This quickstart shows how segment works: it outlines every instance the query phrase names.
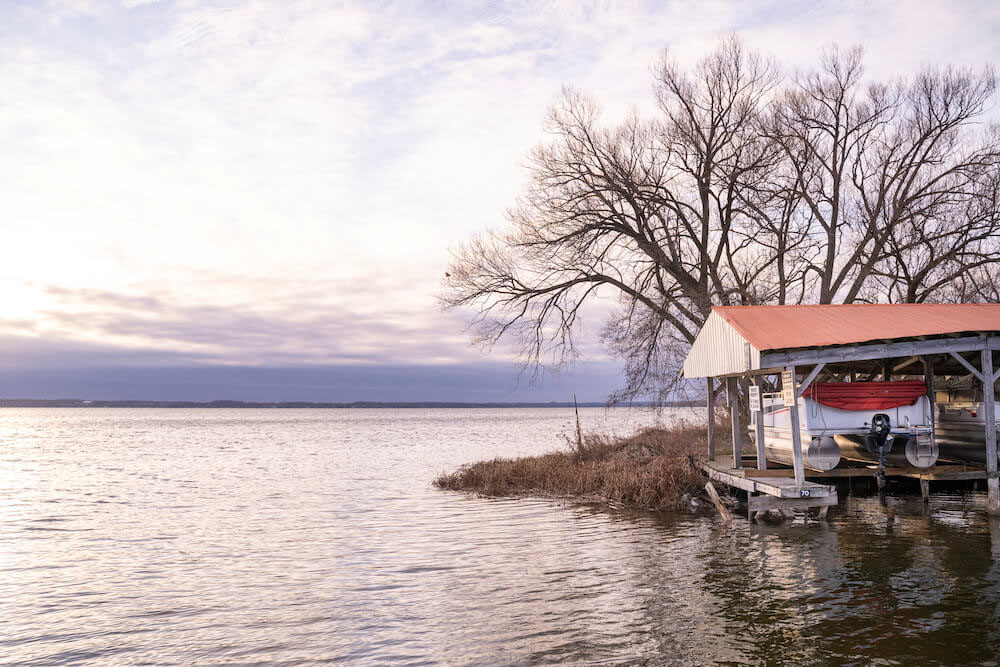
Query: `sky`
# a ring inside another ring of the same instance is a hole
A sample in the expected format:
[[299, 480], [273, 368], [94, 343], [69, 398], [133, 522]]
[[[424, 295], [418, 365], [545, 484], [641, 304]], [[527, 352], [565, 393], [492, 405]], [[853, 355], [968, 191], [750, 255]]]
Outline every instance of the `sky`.
[[733, 32], [791, 69], [813, 65], [823, 44], [865, 44], [867, 71], [874, 77], [902, 76], [932, 62], [978, 67], [999, 60], [1000, 6], [990, 2], [544, 2], [412, 2], [88, 0], [0, 0], [0, 346], [0, 397], [180, 400], [436, 400], [525, 401], [600, 400], [620, 385], [618, 364], [588, 335], [577, 366], [533, 382], [519, 371], [514, 353], [502, 345], [487, 353], [469, 344], [467, 313], [440, 310], [435, 300], [451, 249], [483, 230], [499, 228], [526, 181], [525, 156], [544, 139], [542, 118], [564, 84], [598, 98], [611, 122], [632, 110], [654, 114], [650, 69], [664, 46], [688, 64], [709, 53], [719, 38]]

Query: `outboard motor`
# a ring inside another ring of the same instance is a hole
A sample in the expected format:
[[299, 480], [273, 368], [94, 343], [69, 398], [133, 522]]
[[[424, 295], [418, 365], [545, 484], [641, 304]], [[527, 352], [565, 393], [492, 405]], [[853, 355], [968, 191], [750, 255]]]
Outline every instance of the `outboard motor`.
[[891, 425], [890, 418], [887, 414], [881, 413], [873, 415], [870, 432], [872, 443], [874, 447], [873, 453], [882, 452], [890, 434], [891, 430]]
[[886, 444], [891, 433], [891, 421], [889, 415], [882, 413], [878, 413], [873, 416], [870, 431], [870, 439], [878, 456], [878, 462], [877, 483], [880, 490], [884, 488], [885, 484], [885, 455], [887, 452]]

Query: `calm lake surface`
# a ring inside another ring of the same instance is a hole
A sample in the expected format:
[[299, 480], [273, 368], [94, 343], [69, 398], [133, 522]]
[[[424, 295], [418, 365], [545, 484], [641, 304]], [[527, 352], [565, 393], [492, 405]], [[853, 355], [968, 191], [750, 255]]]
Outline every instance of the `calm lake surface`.
[[[433, 489], [434, 475], [483, 458], [532, 454], [563, 446], [558, 434], [573, 432], [572, 409], [446, 410], [250, 410], [0, 409], [0, 662], [7, 664], [204, 664], [221, 663], [480, 664], [583, 663], [692, 664], [715, 663], [996, 664], [1000, 651], [1000, 527], [987, 519], [980, 494], [935, 493], [927, 510], [908, 488], [882, 505], [876, 497], [847, 497], [829, 520], [754, 526], [739, 518], [725, 529], [712, 513], [666, 517], [617, 512], [540, 500], [493, 500]], [[643, 410], [582, 409], [583, 426], [624, 433], [656, 418]]]

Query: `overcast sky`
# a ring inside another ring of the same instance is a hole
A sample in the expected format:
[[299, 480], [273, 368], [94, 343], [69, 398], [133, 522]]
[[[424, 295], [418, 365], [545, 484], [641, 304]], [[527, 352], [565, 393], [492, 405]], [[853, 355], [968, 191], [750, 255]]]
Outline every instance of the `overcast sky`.
[[993, 2], [465, 2], [373, 2], [68, 0], [47, 2], [0, 0], [0, 225], [0, 395], [5, 397], [162, 398], [286, 400], [531, 400], [600, 399], [616, 386], [617, 366], [591, 344], [580, 368], [533, 388], [518, 376], [505, 349], [488, 356], [468, 344], [461, 313], [440, 313], [434, 299], [450, 248], [483, 229], [499, 226], [525, 179], [521, 164], [529, 148], [540, 141], [542, 116], [564, 83], [579, 87], [604, 103], [608, 118], [652, 107], [650, 66], [665, 45], [688, 63], [709, 52], [719, 36], [733, 31], [790, 67], [811, 65], [824, 43], [867, 44], [867, 70], [876, 77], [910, 73], [927, 62], [978, 66], [997, 60], [1000, 13]]

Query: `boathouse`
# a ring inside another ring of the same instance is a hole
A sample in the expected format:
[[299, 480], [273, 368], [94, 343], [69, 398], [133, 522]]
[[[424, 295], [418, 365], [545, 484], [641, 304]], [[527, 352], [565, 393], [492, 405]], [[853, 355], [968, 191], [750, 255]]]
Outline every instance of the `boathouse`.
[[[683, 363], [682, 378], [705, 378], [709, 419], [708, 458], [703, 467], [711, 479], [748, 491], [750, 512], [777, 509], [820, 507], [824, 517], [828, 506], [837, 504], [837, 487], [807, 480], [843, 476], [877, 475], [881, 488], [886, 475], [898, 474], [918, 478], [925, 497], [930, 479], [987, 479], [989, 512], [1000, 513], [1000, 488], [998, 484], [995, 385], [1000, 377], [996, 354], [1000, 347], [1000, 304], [852, 304], [844, 305], [730, 306], [714, 307]], [[803, 461], [803, 445], [800, 430], [800, 401], [813, 383], [905, 380], [922, 379], [920, 392], [926, 391], [930, 406], [931, 434], [937, 417], [935, 382], [948, 386], [961, 379], [981, 392], [984, 466], [933, 465], [924, 470], [886, 468], [882, 465], [829, 471], [808, 470]], [[791, 424], [791, 466], [769, 470], [761, 395], [764, 390], [778, 392]], [[730, 409], [733, 437], [732, 464], [716, 460], [713, 421], [716, 398], [724, 387]], [[756, 460], [744, 461], [741, 452], [743, 430], [737, 405], [742, 388], [749, 406], [756, 447]]]

